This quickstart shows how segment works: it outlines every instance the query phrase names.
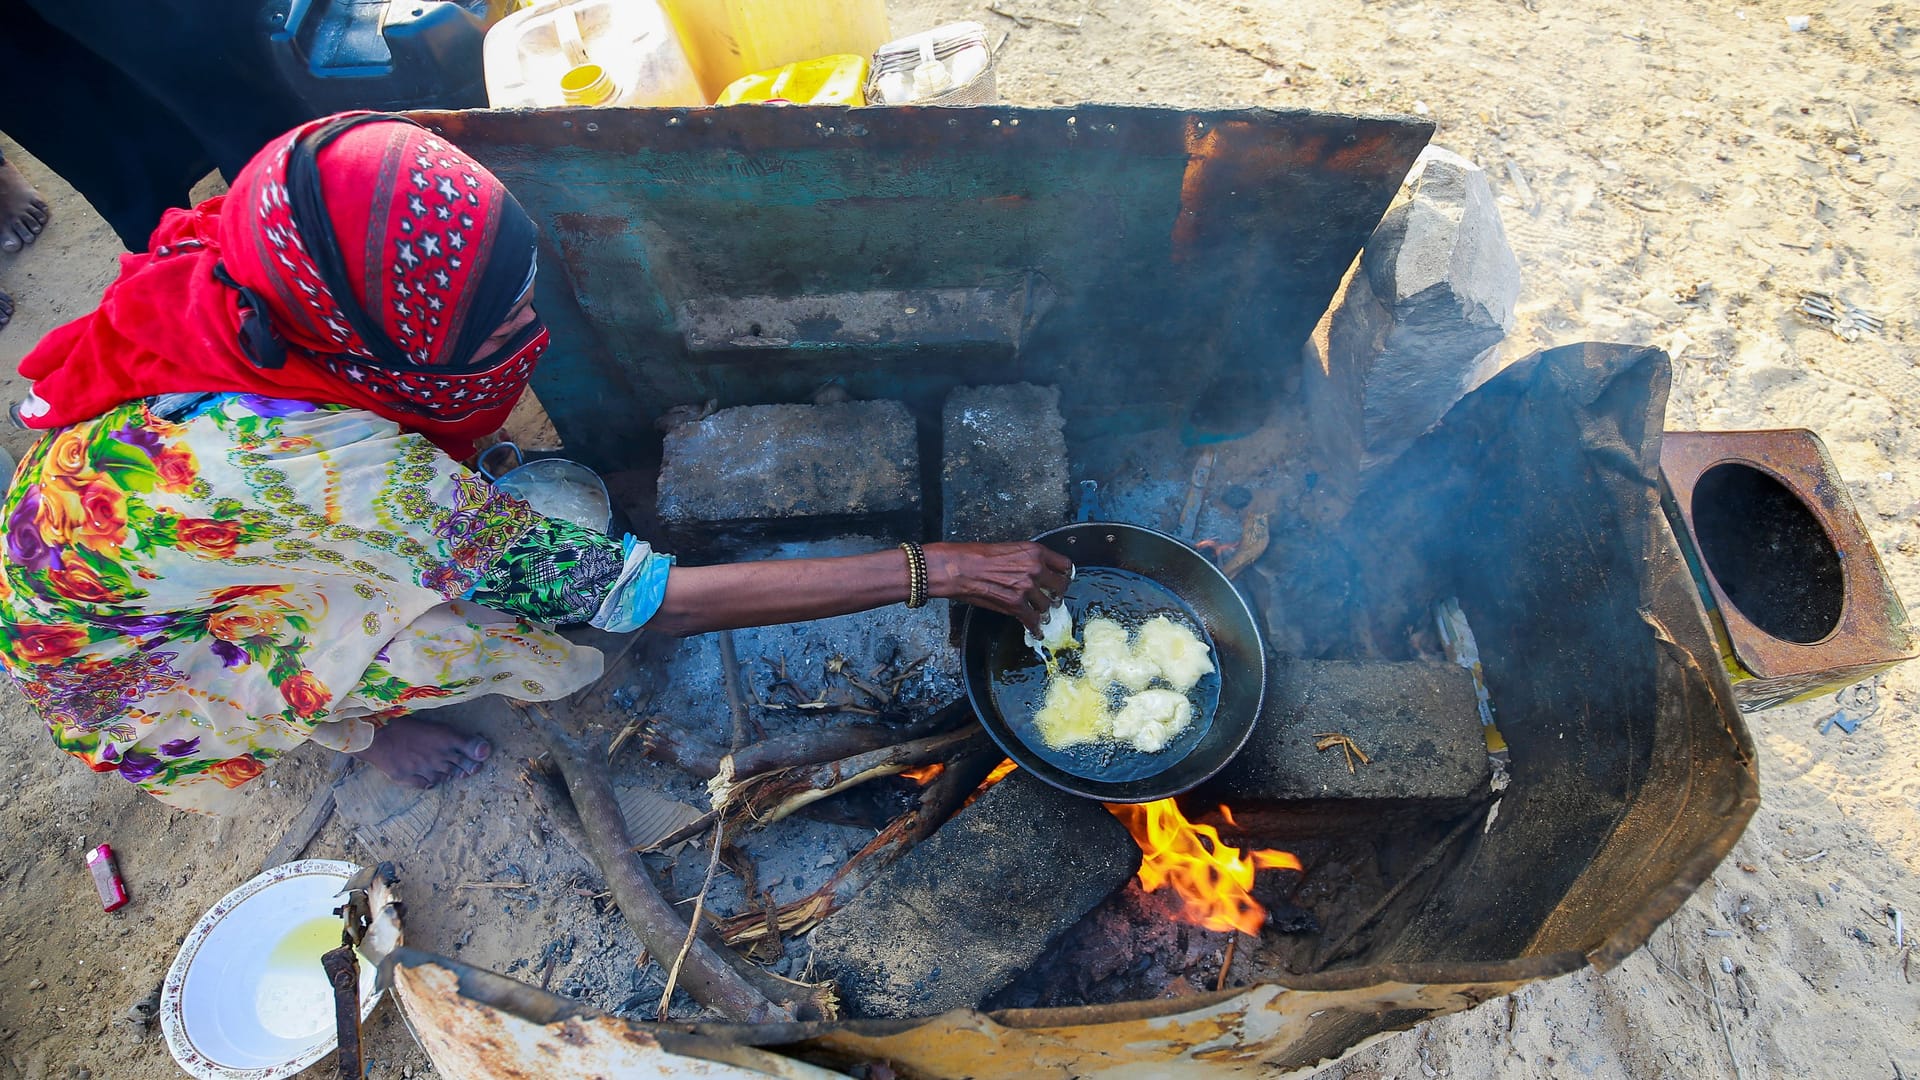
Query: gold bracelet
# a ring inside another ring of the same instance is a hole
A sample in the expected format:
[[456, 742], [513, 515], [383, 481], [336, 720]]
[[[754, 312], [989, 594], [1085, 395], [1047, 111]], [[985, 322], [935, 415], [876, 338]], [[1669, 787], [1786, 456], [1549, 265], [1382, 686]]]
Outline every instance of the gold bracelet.
[[928, 568], [924, 550], [920, 544], [912, 542], [903, 542], [899, 546], [907, 556], [908, 572], [908, 597], [905, 605], [910, 609], [924, 607], [928, 599]]

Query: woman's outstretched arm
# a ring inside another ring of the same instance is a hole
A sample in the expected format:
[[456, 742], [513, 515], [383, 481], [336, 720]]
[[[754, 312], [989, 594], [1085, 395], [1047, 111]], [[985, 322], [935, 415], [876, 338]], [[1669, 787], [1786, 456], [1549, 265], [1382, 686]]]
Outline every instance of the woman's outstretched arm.
[[[906, 552], [895, 549], [857, 556], [740, 563], [698, 567], [675, 567], [668, 576], [664, 600], [646, 627], [678, 637], [718, 630], [825, 618], [902, 602], [908, 598], [909, 576]], [[1036, 630], [1044, 611], [1066, 590], [1071, 561], [1042, 546], [1031, 543], [925, 545], [929, 595], [976, 605], [1008, 615]]]

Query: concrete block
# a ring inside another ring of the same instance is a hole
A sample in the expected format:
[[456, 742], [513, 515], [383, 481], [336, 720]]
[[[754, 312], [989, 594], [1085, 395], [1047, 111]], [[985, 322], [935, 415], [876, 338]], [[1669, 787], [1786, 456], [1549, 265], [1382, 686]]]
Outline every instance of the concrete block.
[[1317, 450], [1336, 477], [1356, 477], [1395, 459], [1413, 440], [1431, 428], [1452, 404], [1491, 373], [1492, 350], [1511, 328], [1520, 285], [1519, 267], [1506, 238], [1485, 172], [1455, 153], [1429, 147], [1395, 204], [1387, 212], [1306, 348], [1304, 387]]
[[860, 531], [916, 536], [921, 496], [915, 421], [904, 405], [886, 400], [813, 405], [787, 404], [730, 408], [673, 429], [665, 439], [656, 506], [667, 529], [680, 535], [729, 534], [760, 536], [817, 535], [861, 525]]
[[880, 876], [861, 895], [814, 930], [810, 940], [815, 970], [835, 980], [842, 1002], [853, 1016], [907, 1018], [974, 1006], [1029, 968], [1057, 938], [1136, 874], [1141, 852], [1123, 826], [1099, 803], [1060, 792], [1016, 770]]
[[[1471, 674], [1457, 665], [1413, 662], [1295, 660], [1280, 674], [1249, 744], [1208, 787], [1219, 798], [1299, 802], [1376, 799], [1460, 806], [1483, 791], [1491, 772]], [[1314, 735], [1331, 731], [1349, 736], [1371, 759], [1350, 773], [1341, 750], [1316, 751]]]
[[948, 397], [943, 408], [943, 539], [963, 542], [1023, 540], [1068, 522], [1068, 460], [1058, 388], [1021, 383], [956, 389]]

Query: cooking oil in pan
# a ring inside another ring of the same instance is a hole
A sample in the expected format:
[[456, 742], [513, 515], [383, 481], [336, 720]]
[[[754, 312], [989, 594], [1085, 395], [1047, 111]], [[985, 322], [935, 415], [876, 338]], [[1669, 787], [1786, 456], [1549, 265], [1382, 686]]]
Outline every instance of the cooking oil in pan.
[[[1162, 750], [1148, 753], [1109, 739], [1058, 748], [1049, 746], [1033, 720], [1045, 700], [1051, 667], [1067, 678], [1083, 673], [1078, 649], [1056, 653], [1043, 662], [1018, 631], [1000, 636], [994, 660], [993, 693], [996, 708], [1017, 737], [1038, 757], [1075, 776], [1109, 782], [1122, 782], [1155, 775], [1178, 763], [1204, 738], [1211, 725], [1219, 699], [1220, 679], [1217, 671], [1202, 676], [1186, 693], [1195, 719]], [[1064, 599], [1077, 627], [1084, 627], [1088, 619], [1102, 617], [1116, 621], [1131, 635], [1158, 615], [1195, 629], [1211, 653], [1213, 644], [1201, 620], [1178, 596], [1149, 578], [1116, 568], [1081, 566]], [[1116, 686], [1099, 695], [1099, 707], [1110, 709], [1123, 704], [1127, 688]]]

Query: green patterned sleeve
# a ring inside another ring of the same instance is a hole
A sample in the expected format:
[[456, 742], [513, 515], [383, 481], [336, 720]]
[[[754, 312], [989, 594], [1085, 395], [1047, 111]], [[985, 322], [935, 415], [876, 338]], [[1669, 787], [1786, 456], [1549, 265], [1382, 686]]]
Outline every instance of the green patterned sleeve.
[[469, 596], [473, 601], [495, 609], [553, 625], [583, 624], [595, 615], [620, 576], [625, 562], [621, 541], [565, 521], [542, 517], [510, 544], [499, 557], [480, 570], [481, 581]]
[[559, 519], [548, 518], [456, 462], [418, 436], [401, 436], [386, 467], [393, 478], [378, 508], [413, 548], [421, 586], [449, 599], [468, 599], [499, 611], [555, 626], [588, 623], [604, 608], [633, 608], [614, 595], [644, 558], [635, 559], [627, 542]]

